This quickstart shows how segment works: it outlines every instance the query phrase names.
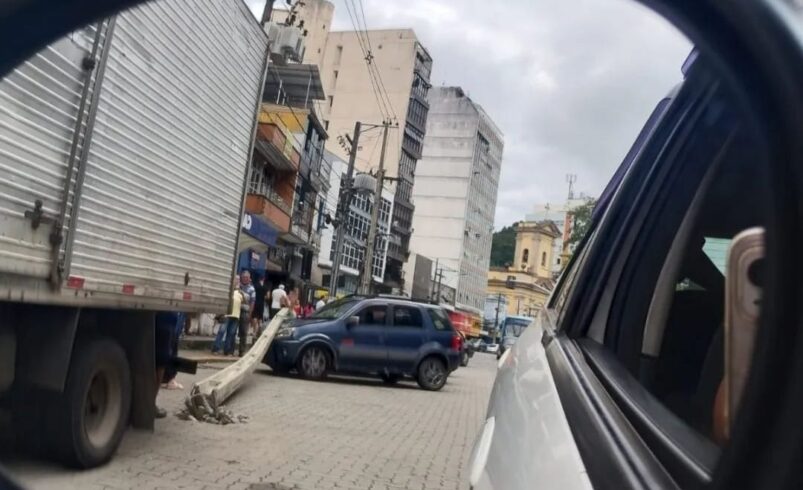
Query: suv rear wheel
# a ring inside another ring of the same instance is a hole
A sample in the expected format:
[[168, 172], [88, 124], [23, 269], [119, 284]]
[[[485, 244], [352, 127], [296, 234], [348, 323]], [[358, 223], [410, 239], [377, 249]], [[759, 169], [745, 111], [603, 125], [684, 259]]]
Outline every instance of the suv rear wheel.
[[431, 356], [424, 359], [419, 365], [417, 372], [417, 381], [420, 387], [426, 390], [433, 391], [438, 391], [445, 385], [448, 375], [448, 371], [443, 361], [436, 357]]

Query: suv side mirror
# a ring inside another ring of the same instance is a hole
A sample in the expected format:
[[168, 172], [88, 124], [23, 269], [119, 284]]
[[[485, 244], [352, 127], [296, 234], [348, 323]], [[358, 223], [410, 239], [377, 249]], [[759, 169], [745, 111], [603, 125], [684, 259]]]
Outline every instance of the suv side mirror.
[[764, 245], [764, 228], [756, 227], [741, 232], [733, 239], [729, 249], [726, 270], [725, 296], [724, 375], [721, 398], [715, 405], [715, 434], [724, 441], [729, 439], [730, 432], [736, 417], [745, 384], [749, 375], [756, 336], [758, 329], [763, 275], [761, 270], [765, 254]]
[[349, 327], [359, 325], [360, 321], [359, 316], [351, 316], [347, 318], [346, 322], [346, 326]]

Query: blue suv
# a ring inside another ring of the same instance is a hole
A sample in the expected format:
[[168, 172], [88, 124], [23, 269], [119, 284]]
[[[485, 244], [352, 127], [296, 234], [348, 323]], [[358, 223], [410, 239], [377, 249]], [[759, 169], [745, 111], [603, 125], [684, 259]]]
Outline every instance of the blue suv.
[[446, 312], [439, 306], [400, 298], [382, 297], [348, 296], [328, 304], [307, 318], [288, 320], [279, 328], [274, 341], [265, 358], [265, 362], [278, 373], [295, 369], [307, 379], [321, 379], [329, 372], [378, 375], [387, 383], [394, 383], [404, 376], [414, 377], [421, 388], [434, 391], [443, 388], [450, 373], [458, 367], [462, 348], [462, 338], [453, 328]]

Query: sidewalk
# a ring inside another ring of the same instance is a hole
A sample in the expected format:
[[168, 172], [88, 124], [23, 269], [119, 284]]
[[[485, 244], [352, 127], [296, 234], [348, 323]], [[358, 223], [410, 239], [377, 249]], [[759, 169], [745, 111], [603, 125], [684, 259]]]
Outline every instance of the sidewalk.
[[182, 335], [179, 340], [179, 350], [203, 350], [210, 351], [214, 342], [214, 336], [198, 335]]
[[[179, 340], [179, 356], [200, 363], [206, 363], [233, 362], [240, 358], [236, 356], [225, 356], [221, 354], [213, 354], [211, 351], [214, 340], [214, 336], [194, 335], [183, 335]], [[250, 348], [253, 340], [249, 334], [247, 346]]]
[[214, 354], [207, 350], [189, 350], [180, 348], [178, 353], [179, 357], [197, 362], [198, 363], [230, 363], [239, 359], [239, 357], [233, 356], [225, 356], [221, 354]]

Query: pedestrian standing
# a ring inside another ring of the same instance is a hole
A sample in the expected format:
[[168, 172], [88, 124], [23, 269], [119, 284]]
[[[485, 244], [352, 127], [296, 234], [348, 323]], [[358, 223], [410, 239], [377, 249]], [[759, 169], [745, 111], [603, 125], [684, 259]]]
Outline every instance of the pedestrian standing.
[[255, 298], [254, 307], [251, 318], [251, 330], [254, 337], [258, 336], [261, 330], [261, 323], [263, 320], [267, 290], [264, 281], [264, 277], [260, 275], [257, 278], [256, 284], [254, 284]]
[[[178, 346], [180, 337], [184, 330], [186, 319], [186, 315], [182, 311], [175, 314], [176, 323], [173, 328], [173, 332], [170, 343], [170, 356], [172, 360], [178, 357]], [[177, 374], [177, 370], [174, 363], [170, 362], [166, 368], [164, 374], [162, 388], [172, 390], [180, 390], [184, 388], [176, 379]]]
[[315, 306], [316, 311], [321, 309], [322, 308], [326, 305], [326, 295], [322, 294], [317, 302]]
[[246, 351], [246, 345], [247, 341], [248, 329], [254, 309], [256, 293], [253, 284], [251, 284], [251, 279], [250, 272], [246, 270], [241, 273], [240, 278], [240, 290], [243, 295], [243, 303], [241, 304], [239, 324], [239, 344], [238, 353], [241, 358]]
[[299, 299], [299, 293], [297, 288], [293, 288], [290, 292], [285, 299], [285, 306], [291, 310], [294, 314], [296, 318], [300, 318], [302, 314], [301, 307]]
[[222, 350], [224, 355], [229, 355], [233, 354], [234, 348], [234, 342], [239, 322], [241, 307], [243, 300], [243, 295], [240, 289], [239, 278], [235, 276], [233, 280], [232, 288], [231, 309], [222, 321], [212, 348], [212, 352], [216, 353]]
[[274, 318], [275, 316], [284, 305], [283, 301], [285, 300], [287, 296], [284, 284], [279, 284], [279, 286], [271, 292], [271, 298], [270, 317]]
[[[171, 342], [177, 320], [177, 312], [158, 312], [155, 316], [154, 345], [155, 347], [155, 380], [156, 384], [154, 397], [157, 394], [165, 375], [165, 371], [172, 362], [171, 353]], [[167, 412], [162, 408], [157, 406], [154, 398], [154, 412], [156, 418], [164, 418]]]

